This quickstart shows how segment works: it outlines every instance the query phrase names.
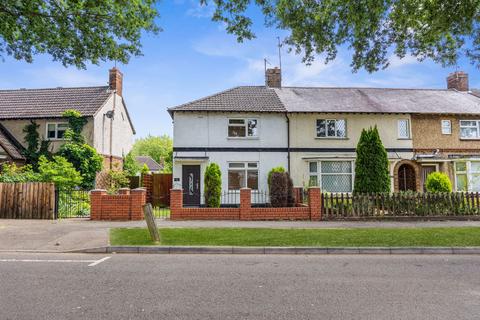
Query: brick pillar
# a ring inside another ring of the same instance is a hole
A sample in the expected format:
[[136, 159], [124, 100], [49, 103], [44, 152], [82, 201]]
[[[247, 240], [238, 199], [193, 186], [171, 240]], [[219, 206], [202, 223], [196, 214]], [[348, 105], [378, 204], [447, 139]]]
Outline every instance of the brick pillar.
[[144, 216], [143, 207], [146, 203], [146, 190], [143, 188], [136, 188], [138, 189], [128, 190], [130, 194], [130, 220], [140, 220], [144, 219]]
[[313, 220], [321, 220], [322, 201], [321, 198], [321, 191], [319, 187], [310, 187], [308, 190], [309, 197], [310, 219]]
[[181, 210], [183, 206], [183, 189], [171, 189], [170, 192], [170, 219], [174, 221], [177, 217], [177, 215], [181, 215]]
[[243, 188], [241, 189], [240, 190], [240, 215], [239, 219], [242, 220], [250, 220], [251, 199], [251, 189], [249, 188]]
[[151, 203], [152, 202], [153, 184], [153, 176], [149, 174], [145, 174], [143, 175], [142, 176], [142, 187], [146, 189], [146, 199], [147, 203]]
[[90, 219], [93, 220], [101, 220], [102, 216], [102, 196], [107, 194], [106, 190], [102, 189], [95, 189], [97, 190], [92, 190], [90, 193]]

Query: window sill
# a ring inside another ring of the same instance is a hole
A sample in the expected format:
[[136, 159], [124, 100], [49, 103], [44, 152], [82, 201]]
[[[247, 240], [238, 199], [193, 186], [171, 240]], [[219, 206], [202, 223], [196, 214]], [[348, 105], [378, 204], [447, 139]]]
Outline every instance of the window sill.
[[315, 139], [322, 140], [349, 140], [349, 138], [347, 137], [315, 137]]
[[461, 141], [480, 141], [480, 138], [460, 138]]
[[66, 139], [60, 138], [50, 138], [45, 140], [50, 141], [54, 141], [52, 142], [61, 141], [67, 141]]
[[259, 137], [227, 137], [227, 140], [259, 140]]
[[412, 138], [397, 138], [397, 140], [412, 140]]

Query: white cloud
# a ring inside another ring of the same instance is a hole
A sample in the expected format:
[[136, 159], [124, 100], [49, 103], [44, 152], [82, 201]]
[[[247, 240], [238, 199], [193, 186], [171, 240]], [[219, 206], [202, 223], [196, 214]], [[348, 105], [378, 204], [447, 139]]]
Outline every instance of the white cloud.
[[395, 68], [402, 67], [408, 65], [418, 64], [422, 62], [417, 60], [414, 56], [408, 55], [403, 58], [399, 58], [399, 57], [393, 54], [389, 57], [389, 68]]

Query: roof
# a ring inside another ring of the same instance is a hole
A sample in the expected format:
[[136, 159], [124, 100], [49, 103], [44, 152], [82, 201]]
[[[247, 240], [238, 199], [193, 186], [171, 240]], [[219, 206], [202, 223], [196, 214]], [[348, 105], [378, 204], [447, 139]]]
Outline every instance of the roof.
[[163, 166], [158, 163], [152, 158], [149, 156], [138, 156], [137, 155], [136, 160], [142, 167], [145, 163], [146, 164], [150, 171], [159, 171], [163, 170]]
[[23, 149], [24, 149], [21, 145], [10, 133], [4, 126], [0, 124], [0, 147], [4, 149], [7, 154], [14, 160], [23, 160], [25, 159], [22, 154]]
[[238, 87], [201, 99], [169, 109], [170, 114], [176, 111], [218, 111], [241, 112], [310, 112], [375, 113], [463, 114], [480, 114], [480, 94], [443, 89], [408, 89], [386, 88], [345, 88], [323, 87], [294, 87], [268, 88], [264, 86], [256, 87]]
[[95, 87], [58, 88], [38, 89], [0, 90], [0, 119], [21, 119], [42, 118], [61, 117], [64, 111], [70, 109], [75, 109], [85, 116], [93, 116], [103, 105], [112, 93], [107, 86], [99, 86]]

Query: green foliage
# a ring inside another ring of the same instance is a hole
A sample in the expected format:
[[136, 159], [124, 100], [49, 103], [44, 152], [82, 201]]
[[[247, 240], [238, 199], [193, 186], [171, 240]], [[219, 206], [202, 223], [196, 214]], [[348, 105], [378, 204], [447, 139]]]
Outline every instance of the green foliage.
[[273, 172], [271, 176], [270, 198], [270, 202], [273, 207], [287, 207], [288, 197], [287, 191], [288, 189], [288, 181], [285, 173], [277, 172]]
[[141, 169], [141, 174], [144, 175], [149, 174], [150, 172], [150, 171], [146, 163], [144, 163]]
[[108, 183], [109, 187], [108, 186], [107, 192], [110, 194], [114, 194], [121, 188], [128, 187], [130, 182], [127, 175], [128, 174], [124, 171], [118, 170], [109, 170], [107, 174]]
[[[480, 55], [478, 51], [480, 40], [480, 26], [477, 22], [480, 10], [479, 1], [435, 1], [427, 0], [355, 1], [347, 0], [325, 1], [281, 0], [214, 0], [215, 12], [212, 19], [225, 24], [227, 32], [236, 35], [238, 41], [254, 38], [251, 19], [248, 15], [251, 11], [251, 4], [257, 4], [265, 16], [265, 25], [287, 30], [289, 34], [284, 41], [287, 46], [298, 54], [304, 54], [303, 61], [309, 63], [313, 61], [316, 55], [321, 55], [328, 62], [336, 58], [338, 51], [341, 47], [349, 47], [353, 53], [351, 65], [354, 72], [363, 68], [370, 73], [386, 67], [395, 59], [413, 56], [419, 60], [430, 59], [443, 65], [454, 65], [463, 54], [475, 65], [480, 66]], [[199, 0], [204, 6], [211, 1]]]
[[221, 187], [222, 183], [221, 178], [221, 171], [219, 166], [215, 163], [210, 163], [206, 168], [204, 179], [204, 188], [205, 202], [208, 207], [220, 207], [221, 201]]
[[22, 129], [25, 134], [24, 140], [27, 144], [27, 146], [23, 152], [23, 154], [26, 159], [26, 163], [31, 165], [34, 170], [38, 170], [38, 162], [41, 155], [46, 156], [48, 159], [51, 155], [49, 151], [50, 141], [48, 140], [40, 140], [40, 136], [38, 132], [39, 125], [34, 121], [32, 121]]
[[374, 128], [370, 128], [367, 130], [363, 129], [356, 150], [355, 177], [354, 192], [360, 193], [371, 192], [389, 192], [390, 188], [389, 165], [387, 153], [380, 138], [376, 125]]
[[141, 138], [135, 141], [134, 145], [131, 151], [133, 157], [140, 156], [149, 156], [153, 159], [160, 164], [164, 163], [164, 168], [163, 172], [168, 173], [172, 172], [173, 156], [173, 142], [172, 138], [167, 135], [157, 136], [152, 136], [150, 135], [145, 138]]
[[68, 109], [61, 115], [66, 118], [68, 123], [68, 128], [65, 133], [64, 136], [65, 139], [75, 143], [81, 144], [85, 143], [85, 139], [82, 134], [82, 131], [87, 121], [86, 117], [83, 117], [80, 112], [72, 109]]
[[155, 19], [158, 15], [155, 0], [125, 1], [106, 0], [102, 1], [52, 0], [30, 0], [26, 1], [12, 0], [1, 0], [0, 5], [0, 58], [4, 58], [3, 54], [32, 63], [34, 54], [49, 54], [55, 61], [59, 61], [65, 66], [73, 65], [79, 68], [85, 68], [88, 63], [98, 64], [102, 61], [117, 61], [126, 64], [132, 55], [136, 56], [141, 55], [141, 35], [145, 32], [157, 33], [159, 29], [155, 24]]
[[442, 192], [452, 192], [452, 184], [447, 174], [446, 174], [442, 172], [431, 172], [427, 177], [426, 182], [426, 186], [427, 192], [437, 193]]
[[36, 182], [41, 181], [40, 175], [33, 171], [32, 165], [27, 165], [19, 167], [14, 163], [4, 163], [2, 166], [2, 171], [0, 175], [0, 182], [8, 183], [12, 183], [19, 182], [17, 183], [32, 182]]
[[73, 165], [64, 158], [59, 156], [53, 156], [53, 160], [49, 161], [45, 156], [41, 156], [39, 160], [39, 172], [40, 180], [46, 182], [53, 182], [57, 187], [66, 189], [73, 188], [79, 186], [82, 182], [82, 178], [80, 174], [73, 166]]
[[273, 173], [282, 173], [286, 172], [285, 168], [281, 166], [279, 166], [271, 169], [268, 173], [267, 181], [269, 189], [270, 189], [271, 183], [271, 178]]
[[72, 142], [67, 142], [61, 146], [58, 155], [63, 157], [69, 161], [81, 175], [83, 180], [81, 186], [81, 187], [86, 188], [92, 188], [94, 184], [96, 176], [96, 173], [102, 170], [103, 162], [103, 157], [97, 153], [95, 149], [87, 144], [79, 144]]
[[130, 176], [135, 176], [139, 173], [141, 172], [142, 168], [135, 158], [130, 151], [124, 158], [123, 164], [123, 168], [126, 173]]

